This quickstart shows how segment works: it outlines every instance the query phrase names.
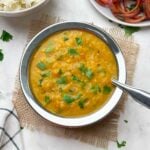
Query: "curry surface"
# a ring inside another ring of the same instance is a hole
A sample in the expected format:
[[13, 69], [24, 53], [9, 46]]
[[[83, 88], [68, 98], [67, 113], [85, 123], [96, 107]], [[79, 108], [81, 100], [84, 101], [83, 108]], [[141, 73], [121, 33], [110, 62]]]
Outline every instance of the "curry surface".
[[103, 41], [93, 34], [86, 31], [80, 30], [67, 30], [60, 32], [56, 33], [50, 36], [41, 43], [37, 48], [31, 59], [29, 69], [29, 80], [31, 89], [38, 102], [48, 111], [60, 116], [69, 117], [78, 117], [82, 116], [87, 115], [95, 111], [104, 105], [113, 93], [114, 89], [113, 85], [111, 83], [111, 77], [117, 77], [117, 66], [116, 61], [111, 51], [107, 45]]

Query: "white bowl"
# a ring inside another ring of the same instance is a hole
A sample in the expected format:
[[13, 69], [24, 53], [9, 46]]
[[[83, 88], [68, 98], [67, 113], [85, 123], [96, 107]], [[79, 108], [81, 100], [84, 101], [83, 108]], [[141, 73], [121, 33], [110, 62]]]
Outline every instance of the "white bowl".
[[125, 83], [126, 79], [126, 70], [124, 58], [121, 51], [120, 47], [118, 45], [110, 35], [103, 30], [96, 26], [80, 22], [62, 22], [64, 23], [60, 23], [49, 26], [37, 34], [30, 42], [25, 49], [25, 51], [23, 55], [20, 67], [20, 77], [21, 85], [22, 89], [27, 101], [33, 109], [34, 110], [40, 115], [46, 119], [56, 124], [67, 127], [79, 127], [88, 125], [100, 120], [110, 113], [112, 111], [119, 101], [123, 92], [118, 88], [116, 88], [113, 94], [108, 101], [103, 107], [99, 109], [95, 112], [85, 116], [81, 117], [72, 118], [72, 117], [69, 118], [65, 117], [57, 116], [54, 114], [49, 112], [42, 107], [37, 101], [33, 95], [29, 84], [28, 69], [30, 60], [32, 57], [32, 55], [36, 49], [36, 48], [44, 39], [53, 34], [60, 31], [74, 29], [85, 30], [92, 33], [104, 41], [110, 48], [116, 59], [116, 61], [118, 65], [118, 81], [122, 83]]
[[7, 11], [0, 11], [0, 16], [9, 17], [15, 17], [24, 16], [30, 14], [31, 14], [35, 11], [36, 11], [41, 8], [50, 1], [48, 0], [42, 0], [42, 1], [35, 5], [29, 8], [26, 8], [21, 10]]

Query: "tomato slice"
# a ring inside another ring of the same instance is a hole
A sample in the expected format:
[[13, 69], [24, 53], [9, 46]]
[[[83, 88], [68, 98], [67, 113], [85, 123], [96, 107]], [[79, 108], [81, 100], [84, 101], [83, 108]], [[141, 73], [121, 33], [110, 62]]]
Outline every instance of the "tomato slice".
[[150, 20], [150, 0], [139, 0], [133, 1], [133, 5], [135, 5], [133, 8], [129, 8], [130, 4], [131, 4], [131, 0], [96, 0], [96, 2], [105, 7], [107, 7], [112, 11], [113, 15], [119, 19], [124, 21], [126, 22], [135, 23], [140, 22], [144, 20]]
[[104, 6], [109, 5], [110, 1], [111, 0], [95, 0], [101, 5], [106, 5]]

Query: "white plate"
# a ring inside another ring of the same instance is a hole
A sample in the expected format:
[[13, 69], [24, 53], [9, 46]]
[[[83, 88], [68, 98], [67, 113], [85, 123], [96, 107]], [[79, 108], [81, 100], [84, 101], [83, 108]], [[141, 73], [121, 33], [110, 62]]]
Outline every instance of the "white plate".
[[135, 24], [135, 23], [130, 24], [132, 23], [127, 23], [120, 20], [115, 17], [114, 16], [109, 9], [100, 5], [94, 0], [90, 0], [91, 4], [97, 9], [97, 11], [110, 20], [119, 24], [125, 25], [128, 26], [141, 27], [145, 27], [150, 26], [150, 19], [149, 21], [145, 21], [138, 23]]

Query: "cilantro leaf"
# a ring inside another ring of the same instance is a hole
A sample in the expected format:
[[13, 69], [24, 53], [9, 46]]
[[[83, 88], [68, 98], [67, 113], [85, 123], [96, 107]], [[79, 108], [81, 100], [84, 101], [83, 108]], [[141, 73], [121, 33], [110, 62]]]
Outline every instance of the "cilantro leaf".
[[77, 99], [81, 98], [82, 94], [80, 92], [76, 97], [75, 95], [75, 99]]
[[42, 83], [44, 79], [42, 78], [38, 80], [38, 86], [42, 86]]
[[4, 58], [4, 55], [2, 51], [2, 49], [0, 49], [0, 60], [1, 62]]
[[81, 82], [79, 78], [77, 76], [73, 75], [72, 76], [72, 80], [74, 81]]
[[59, 69], [58, 72], [59, 75], [62, 75], [63, 73], [62, 69]]
[[85, 105], [86, 101], [87, 103], [87, 98], [85, 98], [80, 100], [79, 100], [78, 104], [81, 109], [84, 109]]
[[77, 55], [78, 55], [78, 54], [77, 50], [73, 48], [69, 48], [68, 50], [68, 54], [73, 55], [71, 56]]
[[64, 41], [68, 41], [69, 39], [66, 35], [64, 38]]
[[124, 120], [125, 123], [128, 123], [128, 120]]
[[90, 79], [92, 79], [93, 75], [93, 73], [91, 69], [87, 69], [85, 73], [86, 76]]
[[123, 141], [119, 143], [118, 139], [116, 142], [117, 142], [117, 147], [120, 148], [126, 146], [126, 141]]
[[134, 33], [140, 30], [142, 28], [138, 27], [132, 27], [126, 26], [124, 27], [125, 33], [126, 36], [130, 36]]
[[68, 104], [72, 103], [72, 101], [73, 103], [75, 99], [69, 95], [67, 94], [66, 93], [63, 97], [63, 100]]
[[96, 93], [101, 92], [101, 90], [99, 86], [100, 85], [94, 85], [91, 87], [91, 91], [95, 94], [98, 94]]
[[79, 107], [83, 109], [84, 107], [84, 101], [80, 100], [78, 103]]
[[43, 78], [48, 77], [50, 76], [51, 72], [48, 70], [44, 71], [41, 73], [41, 75]]
[[81, 88], [84, 88], [86, 84], [85, 82], [80, 80], [79, 77], [78, 77], [74, 75], [72, 75], [72, 80], [78, 82], [81, 86]]
[[6, 42], [7, 42], [13, 39], [13, 36], [9, 33], [7, 31], [3, 30], [2, 33], [1, 37], [0, 38], [1, 39]]
[[81, 99], [78, 103], [79, 107], [83, 109], [84, 107], [85, 102], [82, 100]]
[[51, 42], [50, 41], [46, 49], [45, 50], [46, 53], [50, 53], [49, 52], [53, 51], [54, 48], [54, 44]]
[[111, 87], [110, 87], [106, 85], [103, 87], [103, 93], [105, 94], [109, 94], [111, 91], [112, 90]]
[[45, 96], [44, 100], [46, 104], [50, 103], [50, 97], [49, 96]]
[[77, 45], [82, 45], [83, 41], [82, 42], [82, 38], [76, 37], [76, 40], [75, 38]]
[[58, 84], [66, 84], [67, 83], [67, 79], [66, 76], [63, 76], [59, 78], [56, 82]]
[[85, 73], [87, 69], [84, 64], [81, 64], [79, 68], [79, 70], [83, 73]]
[[84, 64], [81, 64], [79, 68], [80, 71], [86, 76], [90, 79], [92, 79], [93, 75], [94, 75], [91, 69], [87, 68]]
[[37, 66], [41, 71], [42, 69], [42, 71], [46, 69], [46, 66], [41, 60], [38, 64], [37, 62]]

